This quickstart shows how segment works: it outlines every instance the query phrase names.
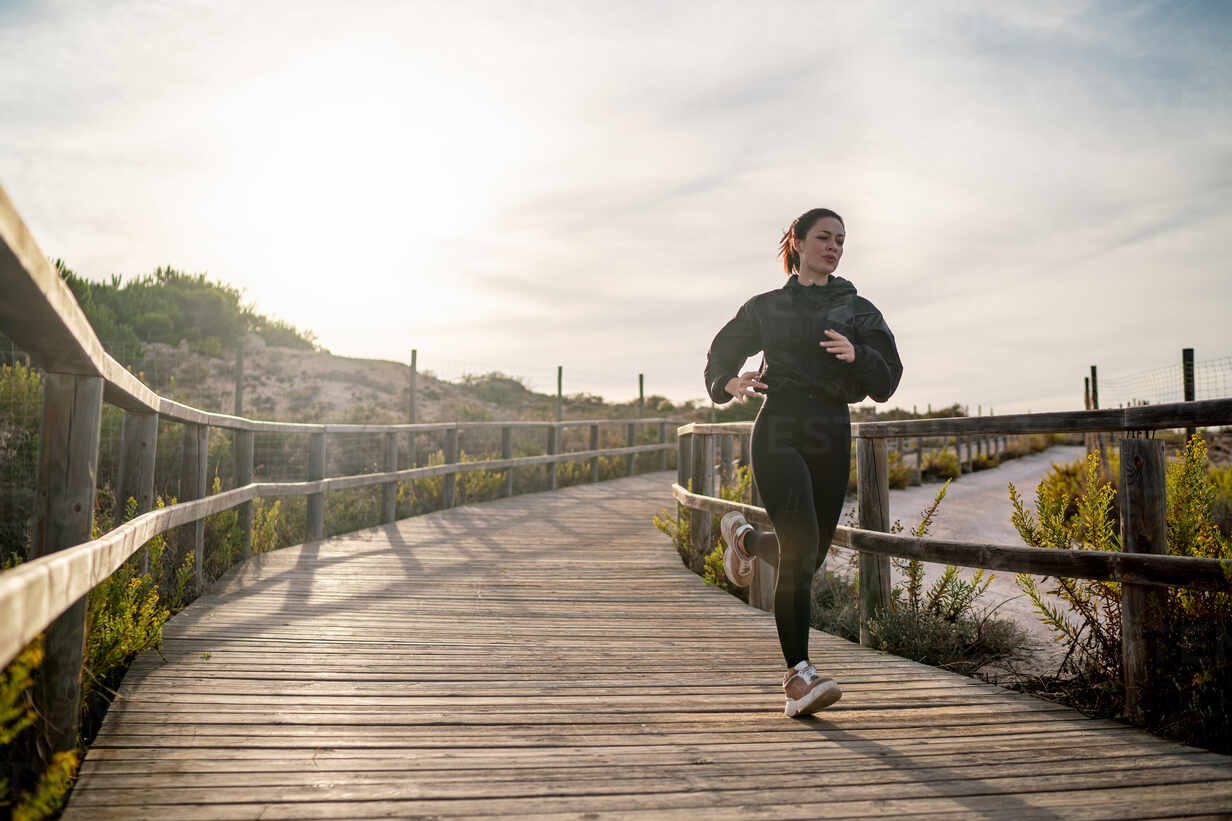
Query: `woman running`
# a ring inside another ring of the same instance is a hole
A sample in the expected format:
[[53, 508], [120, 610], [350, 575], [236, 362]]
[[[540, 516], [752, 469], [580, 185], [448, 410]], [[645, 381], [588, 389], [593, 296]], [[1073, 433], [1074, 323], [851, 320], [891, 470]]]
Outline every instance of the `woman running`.
[[[765, 394], [751, 436], [751, 468], [774, 531], [756, 531], [739, 512], [730, 512], [722, 518], [726, 575], [737, 587], [749, 586], [756, 555], [778, 563], [773, 610], [787, 669], [784, 680], [787, 716], [807, 715], [838, 701], [842, 692], [833, 678], [819, 674], [807, 657], [812, 578], [825, 561], [845, 497], [850, 469], [850, 420], [848, 406], [870, 396], [877, 401], [887, 401], [899, 383], [902, 367], [893, 335], [879, 311], [848, 280], [834, 275], [844, 249], [845, 226], [838, 213], [817, 207], [798, 217], [784, 233], [778, 250], [789, 278], [784, 287], [753, 296], [720, 331], [710, 346], [705, 376], [709, 396], [718, 404]], [[760, 350], [765, 354], [760, 370], [738, 373], [747, 358]]]

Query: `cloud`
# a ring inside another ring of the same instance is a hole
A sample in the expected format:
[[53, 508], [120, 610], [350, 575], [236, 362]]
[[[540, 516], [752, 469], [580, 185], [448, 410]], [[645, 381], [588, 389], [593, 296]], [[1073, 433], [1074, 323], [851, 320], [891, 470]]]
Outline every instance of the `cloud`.
[[718, 3], [701, 12], [691, 3], [363, 4], [342, 20], [324, 3], [9, 5], [0, 10], [0, 62], [17, 68], [1, 90], [0, 177], [45, 249], [88, 274], [142, 273], [161, 263], [205, 271], [239, 285], [263, 308], [314, 330], [337, 353], [405, 358], [411, 346], [457, 370], [545, 370], [562, 363], [594, 392], [627, 391], [630, 374], [654, 365], [656, 393], [700, 397], [705, 346], [743, 300], [783, 282], [773, 249], [792, 216], [821, 203], [845, 214], [850, 242], [841, 271], [888, 316], [908, 367], [895, 403], [1011, 406], [1069, 395], [1091, 361], [1122, 370], [1171, 361], [1184, 344], [1216, 354], [1232, 287], [1224, 275], [1232, 146], [1232, 60], [1226, 47], [1232, 16], [1223, 3], [984, 3], [957, 1], [918, 7], [892, 3]]

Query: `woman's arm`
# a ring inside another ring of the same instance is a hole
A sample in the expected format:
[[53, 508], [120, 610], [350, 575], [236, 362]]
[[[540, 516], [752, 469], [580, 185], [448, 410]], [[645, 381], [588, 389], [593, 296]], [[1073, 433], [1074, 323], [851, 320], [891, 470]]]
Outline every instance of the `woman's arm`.
[[725, 324], [712, 341], [708, 354], [704, 377], [709, 397], [718, 404], [728, 403], [733, 397], [726, 389], [729, 380], [738, 377], [739, 370], [747, 358], [762, 349], [759, 326], [750, 303], [746, 302], [732, 319]]
[[856, 332], [852, 341], [856, 355], [852, 364], [856, 382], [859, 388], [876, 401], [883, 402], [889, 399], [896, 389], [901, 378], [903, 367], [893, 335], [881, 314], [871, 303], [866, 303], [866, 310], [857, 312], [855, 324]]

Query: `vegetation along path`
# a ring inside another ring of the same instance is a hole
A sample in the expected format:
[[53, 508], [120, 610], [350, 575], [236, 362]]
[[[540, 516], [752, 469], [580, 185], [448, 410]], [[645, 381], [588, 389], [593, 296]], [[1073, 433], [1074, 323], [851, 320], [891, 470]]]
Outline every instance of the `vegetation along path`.
[[1114, 818], [1214, 814], [1232, 807], [1232, 759], [1163, 741], [1116, 722], [1087, 718], [1070, 709], [815, 633], [813, 658], [845, 687], [843, 700], [811, 720], [782, 716], [781, 661], [772, 617], [701, 581], [683, 566], [670, 543], [651, 523], [651, 514], [669, 505], [672, 474], [657, 473], [452, 509], [256, 557], [234, 570], [166, 626], [166, 662], [149, 653], [134, 663], [86, 761], [64, 818], [318, 818], [531, 816], [538, 818], [827, 818], [923, 815], [951, 818]]
[[[1033, 511], [1035, 488], [1054, 464], [1066, 464], [1085, 458], [1083, 446], [1055, 445], [1043, 451], [1004, 462], [996, 468], [966, 474], [951, 482], [937, 513], [929, 535], [939, 538], [1010, 545], [1026, 545], [1012, 523], [1008, 484], [1012, 481], [1029, 509]], [[1056, 643], [1053, 635], [1039, 619], [1028, 597], [1017, 587], [1014, 573], [985, 571], [985, 577], [993, 576], [987, 591], [977, 604], [977, 608], [996, 608], [996, 617], [1011, 620], [1025, 631], [1032, 642], [1034, 661], [1023, 665], [1024, 669], [1041, 674], [1055, 673], [1064, 655], [1064, 648]], [[901, 520], [907, 530], [916, 525], [941, 488], [940, 484], [927, 483], [890, 491], [890, 518]], [[846, 574], [852, 552], [836, 546], [828, 557], [827, 568]], [[925, 563], [926, 586], [932, 584], [944, 572], [944, 565]], [[1048, 597], [1056, 606], [1067, 612], [1069, 606], [1060, 598]], [[892, 565], [894, 583], [902, 583], [902, 571]], [[844, 507], [843, 522], [854, 509], [853, 499]], [[977, 570], [965, 568], [960, 573], [969, 580]], [[1041, 590], [1050, 586], [1041, 582]]]

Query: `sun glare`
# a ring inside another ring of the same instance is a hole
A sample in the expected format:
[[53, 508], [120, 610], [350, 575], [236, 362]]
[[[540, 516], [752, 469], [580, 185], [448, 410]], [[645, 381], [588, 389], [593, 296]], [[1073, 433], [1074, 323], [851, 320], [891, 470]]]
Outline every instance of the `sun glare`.
[[430, 271], [437, 245], [456, 241], [495, 210], [507, 192], [501, 188], [502, 172], [520, 149], [521, 128], [505, 107], [478, 98], [465, 88], [445, 86], [424, 67], [366, 43], [314, 54], [240, 92], [219, 108], [235, 162], [231, 184], [243, 188], [236, 200], [246, 204], [245, 226], [251, 246], [273, 276], [346, 278], [352, 289], [423, 275], [413, 288], [420, 297], [431, 296]]

